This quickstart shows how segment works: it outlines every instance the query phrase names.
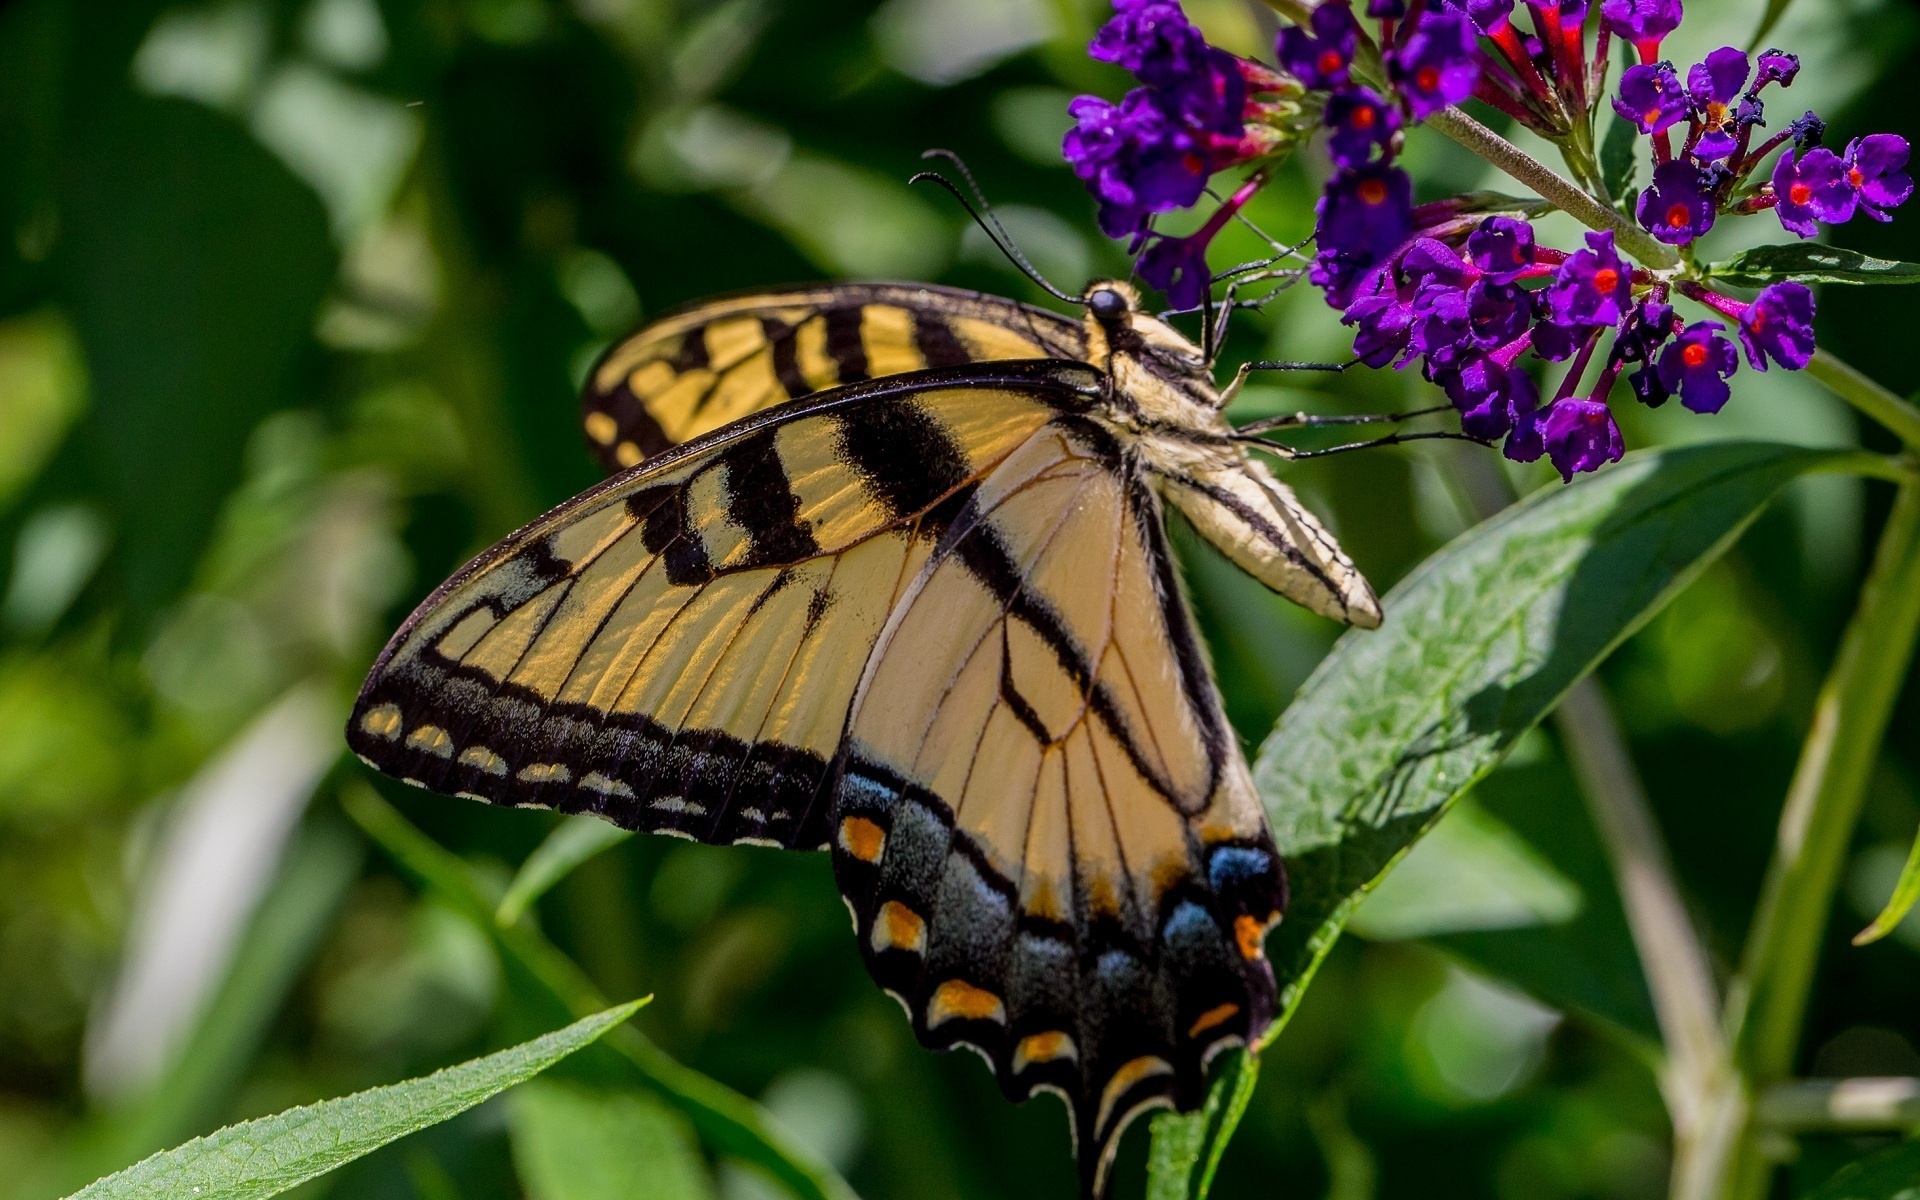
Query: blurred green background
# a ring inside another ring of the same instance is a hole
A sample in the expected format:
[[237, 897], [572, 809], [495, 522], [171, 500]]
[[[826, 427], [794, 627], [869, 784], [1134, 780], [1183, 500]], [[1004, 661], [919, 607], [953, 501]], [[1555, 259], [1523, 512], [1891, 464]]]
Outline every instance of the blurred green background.
[[[674, 305], [718, 291], [817, 277], [917, 277], [1040, 299], [942, 194], [903, 186], [931, 145], [963, 153], [1034, 261], [1066, 286], [1125, 267], [1057, 153], [1070, 95], [1125, 87], [1081, 51], [1105, 10], [1071, 0], [225, 0], [210, 4], [3, 0], [0, 31], [0, 1197], [38, 1200], [217, 1124], [425, 1071], [528, 1032], [491, 944], [460, 916], [423, 898], [340, 812], [339, 795], [370, 777], [338, 761], [344, 708], [378, 645], [417, 600], [471, 554], [596, 478], [576, 426], [575, 385], [609, 339]], [[1667, 1124], [1648, 1065], [1654, 1023], [1604, 861], [1551, 733], [1537, 733], [1371, 900], [1275, 1048], [1218, 1184], [1223, 1197], [1641, 1197], [1664, 1193]], [[637, 1022], [679, 1059], [760, 1100], [870, 1198], [1061, 1197], [1074, 1186], [1062, 1111], [1050, 1099], [1013, 1109], [972, 1057], [928, 1055], [860, 968], [825, 857], [634, 838], [576, 871], [538, 905], [538, 923], [610, 996], [658, 995]], [[1803, 484], [1605, 669], [1707, 940], [1724, 963], [1742, 939], [1800, 737], [1886, 501], [1880, 485], [1828, 478]], [[1884, 902], [1920, 819], [1920, 706], [1909, 696], [1887, 740], [1813, 1004], [1801, 1068], [1808, 1074], [1920, 1074], [1920, 917], [1866, 950], [1845, 941]], [[1471, 447], [1427, 446], [1338, 457], [1287, 472], [1382, 591], [1503, 495], [1548, 483]], [[1791, 98], [1830, 119], [1835, 139], [1886, 129], [1920, 140], [1920, 19], [1895, 0], [1799, 0], [1772, 39], [1807, 60]], [[556, 1197], [549, 1133], [586, 1120], [557, 1093], [493, 1103], [309, 1187], [359, 1197]], [[1270, 596], [1177, 529], [1187, 575], [1240, 734], [1255, 744], [1338, 631]], [[1838, 445], [1874, 437], [1813, 383], [1744, 371], [1722, 416], [1631, 412], [1630, 445], [1742, 436]], [[1877, 288], [1822, 297], [1822, 341], [1898, 392], [1920, 386], [1913, 293]], [[426, 831], [502, 881], [555, 822], [372, 782]], [[609, 1119], [670, 1159], [623, 1195], [776, 1195], [760, 1177], [697, 1146], [680, 1119], [642, 1097]], [[1339, 358], [1343, 331], [1304, 288], [1237, 322], [1228, 357]], [[1244, 411], [1363, 411], [1430, 403], [1419, 380], [1389, 373], [1250, 388]], [[1671, 50], [1683, 63], [1750, 33], [1758, 4], [1695, 0]], [[1498, 181], [1438, 137], [1415, 135], [1406, 160], [1429, 197]], [[1288, 242], [1311, 229], [1312, 155], [1257, 201], [1254, 219]], [[1213, 40], [1248, 53], [1271, 37], [1272, 16], [1238, 0], [1190, 0]], [[1920, 224], [1840, 229], [1862, 251], [1920, 261]], [[1812, 1184], [1875, 1142], [1810, 1139], [1792, 1174]], [[1139, 1193], [1145, 1122], [1123, 1147], [1120, 1195]], [[1729, 225], [1712, 254], [1780, 231]], [[1217, 265], [1260, 249], [1236, 229]]]

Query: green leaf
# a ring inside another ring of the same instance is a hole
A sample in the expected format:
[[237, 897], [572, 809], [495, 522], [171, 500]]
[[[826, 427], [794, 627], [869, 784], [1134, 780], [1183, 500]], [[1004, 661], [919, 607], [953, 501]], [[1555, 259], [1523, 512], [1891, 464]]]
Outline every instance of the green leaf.
[[510, 1127], [515, 1164], [530, 1200], [710, 1200], [715, 1192], [686, 1120], [649, 1095], [595, 1091], [567, 1084], [539, 1080], [515, 1092], [510, 1109]]
[[1637, 131], [1633, 125], [1616, 117], [1611, 123], [1600, 148], [1600, 163], [1603, 179], [1608, 195], [1617, 199], [1625, 197], [1633, 185], [1636, 176], [1638, 139]]
[[1764, 13], [1749, 43], [1748, 49], [1750, 53], [1759, 49], [1760, 45], [1785, 13], [1792, 0], [1768, 0]]
[[1873, 258], [1849, 249], [1813, 243], [1795, 243], [1760, 246], [1742, 252], [1725, 262], [1708, 267], [1710, 279], [1740, 287], [1761, 287], [1787, 279], [1804, 283], [1909, 284], [1920, 282], [1920, 264]]
[[1569, 486], [1548, 488], [1464, 534], [1428, 560], [1388, 595], [1381, 629], [1345, 633], [1263, 745], [1254, 773], [1290, 877], [1291, 904], [1268, 947], [1283, 992], [1267, 1041], [1282, 1030], [1354, 909], [1388, 868], [1557, 704], [1566, 691], [1728, 547], [1786, 483], [1811, 471], [1868, 467], [1868, 455], [1728, 441], [1642, 454]]
[[528, 857], [514, 877], [496, 910], [496, 921], [503, 926], [515, 923], [536, 900], [573, 870], [589, 859], [632, 836], [630, 832], [597, 817], [577, 813], [569, 817], [554, 829]]
[[1378, 878], [1457, 798], [1493, 768], [1518, 738], [1554, 709], [1564, 692], [1724, 551], [1784, 484], [1812, 470], [1842, 468], [1854, 454], [1731, 441], [1645, 454], [1571, 485], [1542, 491], [1456, 539], [1389, 593], [1382, 629], [1346, 633], [1261, 748], [1254, 774], [1288, 867], [1293, 901], [1269, 948], [1283, 986], [1281, 1013], [1289, 1014], [1353, 908]]
[[1867, 1156], [1844, 1167], [1823, 1185], [1805, 1196], [1802, 1200], [1920, 1200], [1920, 1142], [1907, 1141]]
[[[321, 204], [241, 123], [188, 101], [151, 99], [119, 87], [99, 89], [100, 102], [76, 107], [59, 205], [60, 243], [52, 263], [85, 352], [92, 404], [79, 429], [83, 454], [113, 510], [119, 568], [136, 611], [145, 616], [169, 602], [187, 582], [206, 544], [222, 501], [240, 479], [244, 444], [263, 416], [286, 402], [299, 354], [310, 345], [316, 312], [335, 273], [335, 256]], [[115, 72], [124, 79], [124, 64], [96, 64]]]
[[590, 1043], [631, 1016], [645, 1000], [620, 1005], [523, 1044], [422, 1077], [236, 1124], [153, 1156], [77, 1192], [72, 1200], [179, 1200], [251, 1200], [273, 1196], [363, 1156], [403, 1136], [450, 1119], [543, 1070]]
[[1920, 898], [1920, 837], [1917, 837], [1892, 894], [1885, 907], [1869, 926], [1854, 937], [1853, 944], [1859, 947], [1880, 940], [1897, 927]]
[[1245, 1112], [1257, 1082], [1259, 1061], [1256, 1055], [1235, 1050], [1199, 1111], [1188, 1114], [1163, 1113], [1153, 1119], [1147, 1200], [1205, 1200], [1227, 1144]]
[[[347, 814], [436, 896], [488, 933], [501, 951], [509, 971], [547, 1003], [577, 1014], [605, 1006], [602, 996], [577, 966], [526, 921], [503, 927], [495, 919], [499, 897], [489, 894], [468, 864], [434, 842], [371, 789], [362, 785], [345, 789], [341, 802]], [[826, 1164], [799, 1143], [752, 1100], [678, 1062], [633, 1027], [621, 1027], [608, 1041], [664, 1099], [685, 1114], [716, 1151], [756, 1164], [801, 1200], [854, 1200], [855, 1192]]]

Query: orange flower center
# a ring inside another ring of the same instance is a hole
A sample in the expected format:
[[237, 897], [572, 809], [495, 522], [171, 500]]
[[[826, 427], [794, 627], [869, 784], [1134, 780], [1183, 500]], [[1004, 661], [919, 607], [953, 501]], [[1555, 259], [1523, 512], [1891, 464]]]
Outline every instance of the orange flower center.
[[1717, 128], [1724, 122], [1728, 111], [1727, 107], [1724, 103], [1714, 102], [1708, 104], [1706, 113], [1709, 126]]
[[1318, 70], [1324, 74], [1332, 74], [1342, 69], [1345, 64], [1344, 58], [1339, 52], [1332, 50], [1325, 50], [1320, 55], [1317, 61]]
[[1793, 204], [1803, 206], [1810, 201], [1812, 190], [1809, 184], [1797, 182], [1790, 185], [1788, 192], [1789, 199]]
[[1848, 178], [1851, 185], [1857, 188], [1862, 185], [1864, 178], [1862, 173], [1857, 166], [1849, 169]]
[[1670, 207], [1666, 216], [1667, 223], [1673, 228], [1681, 228], [1688, 224], [1689, 216], [1688, 210], [1684, 204], [1676, 203]]
[[1362, 130], [1370, 129], [1375, 123], [1376, 117], [1374, 110], [1369, 107], [1363, 106], [1354, 110], [1350, 119], [1354, 128]]
[[1650, 127], [1657, 125], [1662, 115], [1661, 110], [1657, 108], [1653, 108], [1646, 111], [1643, 115], [1644, 123]]
[[1424, 92], [1431, 92], [1437, 89], [1439, 82], [1439, 73], [1436, 67], [1424, 66], [1415, 74], [1415, 82], [1417, 87]]
[[1682, 352], [1682, 358], [1686, 366], [1696, 368], [1701, 366], [1705, 363], [1707, 356], [1707, 347], [1701, 343], [1694, 343], [1687, 346]]
[[1610, 268], [1603, 268], [1595, 273], [1593, 280], [1596, 290], [1605, 293], [1613, 291], [1617, 286], [1619, 279], [1618, 272]]
[[1360, 184], [1357, 193], [1360, 199], [1369, 206], [1381, 204], [1387, 199], [1387, 188], [1384, 182], [1377, 179], [1368, 179]]

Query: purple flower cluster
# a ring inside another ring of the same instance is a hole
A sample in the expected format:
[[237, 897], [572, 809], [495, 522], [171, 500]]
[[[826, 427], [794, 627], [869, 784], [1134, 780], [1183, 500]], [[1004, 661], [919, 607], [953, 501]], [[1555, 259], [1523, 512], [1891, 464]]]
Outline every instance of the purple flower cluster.
[[[1774, 208], [1786, 229], [1802, 237], [1813, 236], [1817, 222], [1842, 223], [1860, 211], [1882, 221], [1913, 192], [1905, 169], [1909, 149], [1904, 139], [1884, 133], [1854, 140], [1843, 157], [1817, 145], [1824, 125], [1810, 112], [1758, 147], [1751, 146], [1754, 131], [1764, 125], [1763, 90], [1771, 84], [1789, 87], [1800, 70], [1797, 56], [1771, 49], [1754, 60], [1737, 48], [1723, 46], [1689, 69], [1684, 86], [1672, 62], [1647, 60], [1624, 71], [1613, 106], [1619, 117], [1652, 140], [1655, 165], [1650, 186], [1641, 193], [1634, 211], [1641, 225], [1659, 240], [1676, 246], [1691, 243], [1711, 229], [1718, 215]], [[1766, 186], [1738, 200], [1747, 181], [1773, 151], [1787, 144]], [[1657, 39], [1637, 40], [1643, 60], [1657, 51]], [[1676, 153], [1670, 131], [1686, 122], [1684, 140]]]
[[1131, 239], [1138, 250], [1154, 215], [1192, 206], [1200, 199], [1213, 172], [1268, 154], [1278, 141], [1272, 128], [1248, 123], [1260, 113], [1259, 94], [1300, 89], [1259, 64], [1244, 60], [1208, 44], [1174, 0], [1116, 0], [1116, 14], [1097, 34], [1090, 47], [1092, 57], [1129, 69], [1143, 82], [1116, 104], [1088, 94], [1076, 98], [1068, 109], [1076, 124], [1064, 137], [1063, 155], [1097, 198], [1099, 223], [1108, 236]]
[[[1170, 238], [1150, 229], [1153, 215], [1197, 204], [1213, 171], [1270, 161], [1318, 128], [1334, 166], [1316, 206], [1315, 253], [1306, 275], [1354, 331], [1354, 355], [1371, 367], [1418, 368], [1452, 401], [1464, 433], [1522, 462], [1545, 458], [1567, 479], [1621, 458], [1625, 443], [1608, 401], [1619, 382], [1642, 403], [1713, 414], [1727, 404], [1742, 357], [1752, 370], [1805, 368], [1813, 353], [1814, 294], [1802, 283], [1780, 278], [1746, 302], [1709, 288], [1691, 265], [1655, 272], [1625, 259], [1612, 232], [1592, 232], [1571, 252], [1539, 244], [1525, 205], [1473, 195], [1415, 206], [1411, 179], [1395, 162], [1407, 128], [1470, 98], [1494, 107], [1564, 147], [1579, 146], [1603, 104], [1612, 38], [1631, 44], [1640, 62], [1626, 69], [1610, 102], [1617, 116], [1650, 141], [1653, 173], [1631, 208], [1641, 227], [1667, 245], [1689, 246], [1721, 218], [1774, 209], [1787, 230], [1803, 236], [1861, 213], [1881, 222], [1912, 194], [1906, 140], [1886, 133], [1855, 139], [1839, 154], [1820, 146], [1824, 124], [1809, 112], [1756, 146], [1768, 86], [1790, 87], [1800, 68], [1793, 54], [1720, 48], [1682, 75], [1658, 54], [1683, 17], [1681, 0], [1573, 0], [1366, 0], [1367, 29], [1348, 0], [1320, 0], [1305, 25], [1283, 28], [1274, 44], [1279, 73], [1209, 47], [1173, 0], [1115, 0], [1116, 13], [1091, 44], [1094, 57], [1132, 70], [1142, 84], [1116, 105], [1088, 96], [1074, 102], [1065, 154], [1099, 200], [1103, 228], [1132, 242], [1141, 275], [1185, 309], [1208, 296], [1207, 244], [1267, 178], [1256, 168], [1195, 234]], [[1567, 364], [1550, 396], [1537, 386], [1525, 360]], [[1681, 298], [1709, 311], [1691, 321], [1674, 309]], [[1758, 173], [1779, 150], [1770, 178]]]

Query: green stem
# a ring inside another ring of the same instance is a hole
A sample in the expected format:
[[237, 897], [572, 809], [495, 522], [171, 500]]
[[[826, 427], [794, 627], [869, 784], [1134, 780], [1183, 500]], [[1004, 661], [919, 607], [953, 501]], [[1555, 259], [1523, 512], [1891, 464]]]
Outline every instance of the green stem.
[[1825, 349], [1818, 349], [1806, 369], [1807, 373], [1864, 414], [1894, 433], [1909, 448], [1920, 450], [1920, 408], [1877, 383]]
[[[1920, 484], [1906, 483], [1898, 491], [1858, 605], [1824, 685], [1780, 821], [1776, 845], [1738, 974], [1729, 990], [1727, 1025], [1734, 1033], [1736, 1059], [1754, 1088], [1763, 1088], [1787, 1077], [1794, 1066], [1802, 1023], [1839, 876], [1895, 700], [1906, 676], [1920, 625]], [[1738, 1195], [1758, 1196], [1763, 1192], [1770, 1166], [1755, 1138], [1745, 1139]]]
[[1430, 116], [1426, 124], [1449, 137], [1535, 191], [1580, 222], [1596, 230], [1613, 231], [1618, 247], [1651, 268], [1666, 269], [1678, 265], [1679, 255], [1618, 212], [1599, 201], [1572, 182], [1456, 107]]
[[1709, 957], [1687, 910], [1665, 844], [1612, 708], [1599, 681], [1589, 675], [1570, 690], [1556, 714], [1556, 724], [1613, 869], [1625, 914], [1654, 1004], [1667, 1056], [1660, 1081], [1674, 1131], [1674, 1156], [1670, 1194], [1673, 1200], [1714, 1200], [1746, 1121], [1747, 1097], [1720, 1022], [1720, 1001]]

